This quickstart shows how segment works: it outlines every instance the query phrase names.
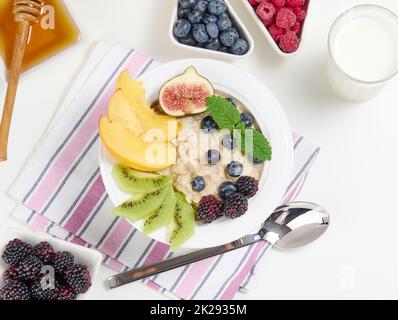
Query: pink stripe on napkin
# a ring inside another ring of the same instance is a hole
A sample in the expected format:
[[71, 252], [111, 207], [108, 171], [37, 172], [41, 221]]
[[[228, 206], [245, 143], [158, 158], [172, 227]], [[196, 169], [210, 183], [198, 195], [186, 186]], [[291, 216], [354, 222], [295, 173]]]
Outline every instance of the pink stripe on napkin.
[[232, 299], [233, 297], [239, 289], [242, 282], [250, 271], [258, 257], [261, 251], [265, 244], [265, 241], [260, 241], [255, 247], [251, 255], [244, 266], [239, 273], [229, 285], [220, 298], [222, 300]]
[[99, 175], [74, 212], [65, 225], [65, 229], [72, 233], [76, 233], [84, 222], [85, 222], [90, 215], [93, 210], [98, 204], [98, 203], [105, 194], [105, 187], [102, 180], [101, 176]]
[[132, 225], [125, 219], [119, 219], [116, 226], [114, 228], [106, 240], [103, 245], [101, 245], [99, 249], [103, 252], [112, 257], [114, 257], [121, 246], [133, 229]]

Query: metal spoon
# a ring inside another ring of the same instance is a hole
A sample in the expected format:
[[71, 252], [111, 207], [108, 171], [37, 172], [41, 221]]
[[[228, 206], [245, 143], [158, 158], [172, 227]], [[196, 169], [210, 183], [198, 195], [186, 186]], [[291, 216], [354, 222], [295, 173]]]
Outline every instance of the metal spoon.
[[216, 247], [199, 250], [185, 255], [179, 256], [112, 276], [106, 280], [108, 287], [112, 289], [147, 277], [170, 270], [201, 260], [265, 240], [268, 246], [274, 246], [278, 248], [284, 249], [300, 247], [312, 242], [321, 236], [328, 228], [330, 221], [329, 214], [320, 206], [313, 203], [305, 202], [293, 202], [279, 207], [269, 216], [260, 230], [255, 234], [251, 234], [230, 243]]

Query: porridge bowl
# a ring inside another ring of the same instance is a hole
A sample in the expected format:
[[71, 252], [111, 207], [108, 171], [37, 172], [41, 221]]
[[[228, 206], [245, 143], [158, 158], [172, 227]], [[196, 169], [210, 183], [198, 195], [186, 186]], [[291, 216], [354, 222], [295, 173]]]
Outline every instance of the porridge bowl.
[[[287, 187], [291, 172], [293, 159], [293, 149], [291, 131], [285, 115], [278, 101], [268, 89], [254, 76], [231, 65], [220, 61], [201, 59], [186, 59], [167, 63], [142, 75], [139, 79], [145, 88], [145, 97], [148, 102], [152, 103], [158, 100], [160, 91], [164, 83], [177, 76], [189, 66], [194, 66], [198, 72], [211, 83], [217, 96], [232, 97], [238, 104], [239, 111], [248, 112], [254, 117], [255, 121], [254, 127], [261, 132], [268, 140], [272, 148], [272, 159], [262, 164], [253, 164], [253, 168], [248, 169], [250, 160], [242, 157], [238, 158], [244, 165], [243, 175], [247, 174], [259, 180], [259, 186], [257, 194], [248, 200], [248, 209], [246, 214], [234, 219], [220, 218], [210, 224], [197, 223], [193, 235], [183, 244], [184, 248], [194, 249], [212, 247], [236, 240], [247, 234], [256, 232], [272, 211], [279, 205]], [[175, 189], [183, 193], [188, 201], [196, 208], [200, 196], [191, 190], [191, 179], [198, 174], [205, 176], [208, 189], [199, 195], [216, 194], [219, 182], [231, 180], [220, 166], [209, 166], [203, 159], [204, 153], [200, 146], [196, 151], [189, 134], [199, 130], [201, 121], [208, 114], [204, 113], [196, 115], [178, 118], [180, 130], [178, 135], [174, 142], [176, 147], [177, 163], [169, 168], [160, 171], [161, 174], [172, 176]], [[121, 190], [114, 178], [112, 171], [117, 162], [105, 146], [101, 143], [99, 155], [100, 168], [105, 187], [111, 200], [115, 206], [119, 206], [133, 196]], [[151, 238], [165, 243], [169, 243], [170, 232], [169, 228], [165, 227], [148, 234]], [[179, 163], [180, 157], [187, 154], [193, 157], [194, 163]], [[144, 228], [144, 221], [128, 221], [141, 232]], [[216, 143], [222, 139], [221, 134], [213, 137]]]

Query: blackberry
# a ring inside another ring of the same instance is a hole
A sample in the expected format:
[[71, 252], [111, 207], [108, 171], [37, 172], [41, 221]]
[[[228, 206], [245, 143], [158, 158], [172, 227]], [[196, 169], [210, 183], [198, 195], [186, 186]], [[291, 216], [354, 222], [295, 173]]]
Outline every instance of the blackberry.
[[37, 278], [39, 275], [43, 266], [43, 264], [40, 259], [35, 256], [28, 256], [22, 260], [16, 269], [17, 273], [17, 279], [25, 281], [33, 280]]
[[31, 289], [32, 298], [36, 300], [54, 300], [56, 296], [57, 289], [57, 286], [51, 287], [48, 282], [44, 283], [42, 283], [42, 278], [38, 278], [31, 284], [30, 291]]
[[12, 281], [17, 279], [18, 272], [17, 271], [16, 267], [12, 267], [11, 265], [4, 273], [3, 276], [3, 280], [5, 284], [6, 284]]
[[31, 295], [28, 286], [22, 282], [18, 281], [10, 281], [1, 289], [0, 290], [0, 300], [31, 300]]
[[91, 281], [90, 274], [88, 268], [84, 265], [76, 264], [71, 267], [68, 268], [65, 272], [65, 279], [69, 286], [78, 294], [87, 292], [87, 291], [91, 286]]
[[232, 219], [237, 218], [245, 214], [248, 209], [248, 202], [246, 197], [240, 193], [238, 192], [229, 197], [225, 202], [223, 212], [225, 216]]
[[13, 266], [17, 266], [19, 262], [32, 252], [32, 247], [31, 245], [26, 243], [19, 239], [14, 239], [7, 244], [4, 251], [2, 255], [2, 257], [5, 263], [10, 265]]
[[76, 294], [72, 288], [66, 285], [58, 285], [56, 289], [55, 299], [58, 300], [73, 300], [76, 298]]
[[53, 247], [48, 243], [49, 242], [44, 241], [37, 244], [33, 247], [33, 255], [34, 255], [40, 259], [44, 264], [47, 264], [51, 262], [53, 257], [54, 251]]
[[253, 197], [257, 192], [258, 190], [258, 185], [259, 181], [254, 178], [249, 176], [241, 176], [236, 182], [237, 187], [238, 191], [246, 197], [249, 198]]
[[69, 252], [65, 251], [63, 252], [56, 252], [53, 257], [53, 266], [55, 271], [59, 274], [63, 274], [64, 271], [68, 268], [73, 266], [74, 262], [74, 256]]
[[203, 223], [205, 224], [210, 223], [217, 219], [221, 214], [222, 212], [223, 204], [221, 200], [220, 200], [216, 197], [212, 195], [202, 197], [199, 203], [196, 213], [197, 218]]

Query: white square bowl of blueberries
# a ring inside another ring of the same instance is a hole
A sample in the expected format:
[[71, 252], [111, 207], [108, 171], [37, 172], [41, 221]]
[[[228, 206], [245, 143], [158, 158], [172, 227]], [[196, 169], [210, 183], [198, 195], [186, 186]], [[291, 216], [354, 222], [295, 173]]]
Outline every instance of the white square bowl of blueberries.
[[197, 52], [209, 54], [215, 58], [219, 57], [230, 58], [238, 57], [239, 58], [246, 57], [252, 53], [254, 49], [254, 41], [242, 22], [227, 0], [176, 0], [175, 10], [173, 12], [170, 28], [170, 40], [177, 46]]

